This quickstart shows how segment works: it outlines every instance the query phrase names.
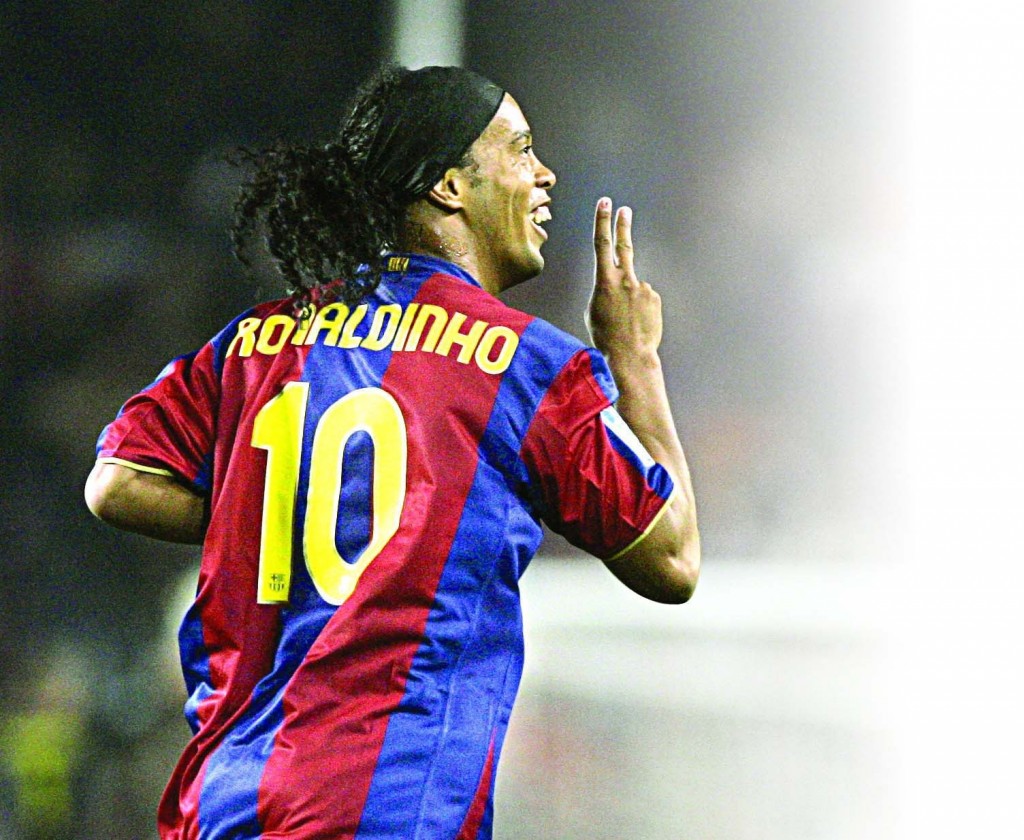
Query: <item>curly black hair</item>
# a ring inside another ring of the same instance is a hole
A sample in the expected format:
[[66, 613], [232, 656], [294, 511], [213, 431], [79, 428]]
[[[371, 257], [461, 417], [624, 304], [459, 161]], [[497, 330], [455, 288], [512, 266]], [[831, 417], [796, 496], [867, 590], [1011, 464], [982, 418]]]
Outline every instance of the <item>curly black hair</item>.
[[350, 105], [336, 139], [321, 146], [288, 145], [282, 142], [261, 150], [237, 149], [231, 159], [236, 165], [253, 167], [252, 174], [239, 190], [231, 232], [235, 255], [246, 267], [251, 267], [244, 248], [251, 237], [262, 231], [264, 241], [300, 312], [313, 301], [340, 300], [352, 304], [376, 288], [384, 271], [386, 251], [395, 247], [408, 203], [386, 194], [359, 174], [385, 104], [408, 70], [396, 65], [387, 65], [360, 87]]

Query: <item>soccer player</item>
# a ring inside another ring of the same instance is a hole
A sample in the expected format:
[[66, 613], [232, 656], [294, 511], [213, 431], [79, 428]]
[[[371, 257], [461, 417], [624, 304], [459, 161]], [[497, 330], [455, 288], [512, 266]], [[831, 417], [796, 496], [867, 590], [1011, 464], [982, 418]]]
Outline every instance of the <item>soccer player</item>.
[[660, 298], [633, 270], [630, 211], [601, 198], [595, 213], [596, 278], [587, 320], [597, 350], [497, 300], [498, 293], [540, 273], [554, 174], [536, 157], [529, 125], [513, 97], [482, 77], [458, 68], [389, 68], [360, 90], [335, 140], [320, 147], [279, 146], [248, 156], [256, 168], [237, 205], [239, 241], [259, 229], [293, 292], [242, 314], [197, 352], [176, 359], [103, 430], [85, 493], [91, 511], [110, 524], [158, 538], [203, 544], [197, 595], [180, 628], [180, 648], [189, 697], [185, 712], [194, 733], [169, 782], [157, 819], [164, 840], [192, 838], [490, 838], [495, 773], [523, 663], [518, 581], [541, 540], [541, 521], [602, 560], [628, 587], [655, 601], [684, 602], [697, 584], [699, 548], [692, 486], [669, 409], [657, 350], [662, 330]]

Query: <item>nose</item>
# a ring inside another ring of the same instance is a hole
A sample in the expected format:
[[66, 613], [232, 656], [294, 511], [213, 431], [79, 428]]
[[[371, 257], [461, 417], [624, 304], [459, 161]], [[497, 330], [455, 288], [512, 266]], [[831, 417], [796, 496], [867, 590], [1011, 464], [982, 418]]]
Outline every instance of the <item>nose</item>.
[[553, 171], [550, 169], [537, 158], [537, 166], [535, 172], [535, 182], [541, 189], [550, 190], [555, 184], [557, 179]]

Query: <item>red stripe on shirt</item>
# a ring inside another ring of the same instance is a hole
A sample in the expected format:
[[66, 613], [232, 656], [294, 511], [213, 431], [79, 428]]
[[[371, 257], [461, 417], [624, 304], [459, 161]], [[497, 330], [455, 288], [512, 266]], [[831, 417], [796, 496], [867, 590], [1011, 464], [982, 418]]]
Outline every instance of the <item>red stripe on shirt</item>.
[[490, 797], [494, 766], [494, 752], [495, 748], [494, 737], [492, 737], [484, 769], [476, 792], [464, 822], [455, 840], [476, 840], [486, 812], [486, 808]]

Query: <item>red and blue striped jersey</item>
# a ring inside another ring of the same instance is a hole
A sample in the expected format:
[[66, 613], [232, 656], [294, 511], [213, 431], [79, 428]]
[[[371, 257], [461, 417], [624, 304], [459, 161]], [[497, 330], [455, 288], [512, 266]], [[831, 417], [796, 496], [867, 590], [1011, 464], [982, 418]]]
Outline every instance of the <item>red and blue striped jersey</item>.
[[375, 292], [358, 305], [326, 304], [299, 318], [288, 299], [259, 305], [240, 316], [197, 352], [172, 361], [153, 384], [129, 400], [99, 439], [98, 458], [175, 476], [210, 499], [197, 595], [180, 628], [180, 650], [189, 697], [184, 710], [194, 733], [173, 774], [158, 813], [164, 840], [207, 838], [489, 838], [495, 773], [522, 668], [523, 646], [518, 581], [542, 539], [541, 521], [598, 557], [608, 559], [632, 546], [652, 528], [674, 489], [668, 473], [652, 460], [614, 411], [616, 388], [602, 356], [544, 321], [506, 307], [455, 265], [426, 256], [390, 257], [388, 274]]

